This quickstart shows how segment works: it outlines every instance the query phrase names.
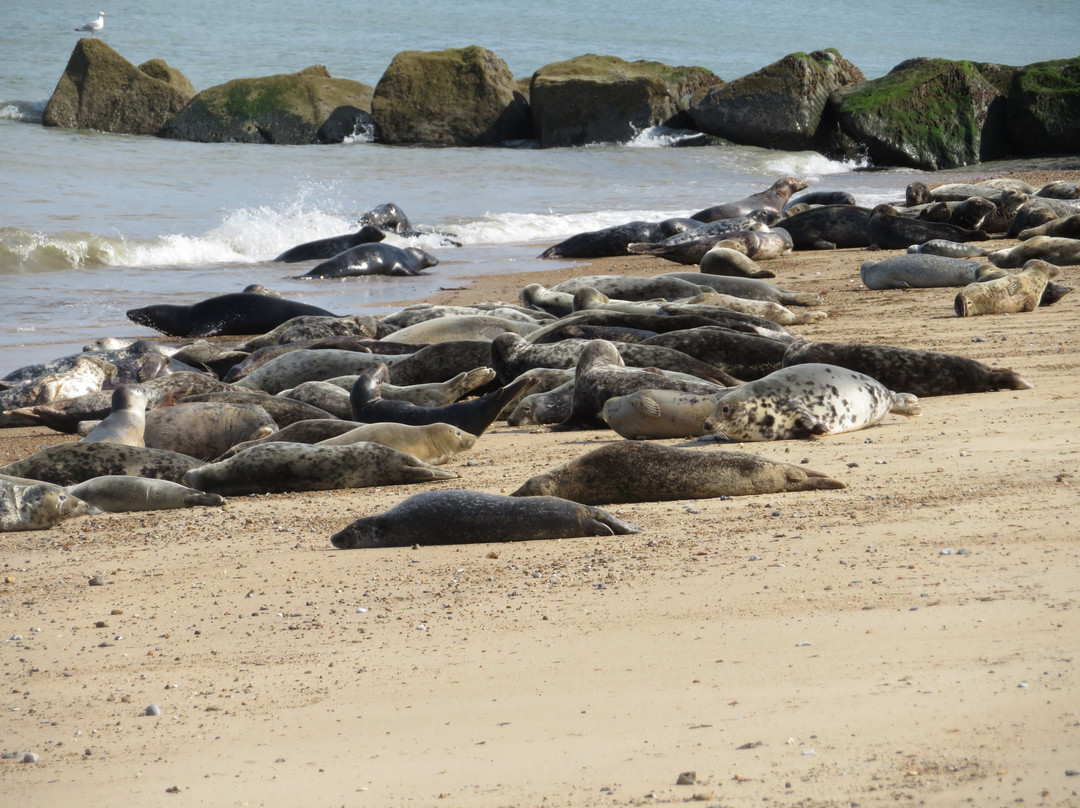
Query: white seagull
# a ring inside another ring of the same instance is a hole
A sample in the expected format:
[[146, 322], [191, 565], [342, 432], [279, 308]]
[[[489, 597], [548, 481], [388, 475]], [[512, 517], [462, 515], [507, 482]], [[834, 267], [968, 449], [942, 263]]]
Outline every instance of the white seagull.
[[89, 22], [78, 28], [73, 29], [78, 32], [90, 32], [92, 37], [95, 38], [97, 32], [103, 29], [105, 21], [104, 19], [106, 15], [105, 12], [99, 12], [99, 17], [93, 21]]

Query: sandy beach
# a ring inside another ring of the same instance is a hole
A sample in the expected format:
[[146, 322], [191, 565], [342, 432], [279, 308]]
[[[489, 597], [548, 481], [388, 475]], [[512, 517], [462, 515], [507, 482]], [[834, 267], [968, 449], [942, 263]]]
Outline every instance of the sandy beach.
[[[822, 294], [829, 319], [790, 330], [813, 340], [879, 343], [962, 355], [1016, 370], [1034, 389], [924, 399], [920, 418], [891, 415], [871, 429], [812, 440], [746, 444], [735, 447], [822, 471], [848, 484], [841, 490], [609, 506], [608, 510], [644, 529], [631, 536], [376, 550], [335, 551], [328, 537], [356, 518], [380, 512], [422, 489], [451, 487], [510, 493], [529, 477], [619, 437], [612, 431], [561, 432], [496, 424], [471, 450], [446, 464], [461, 477], [429, 485], [231, 498], [224, 507], [77, 518], [48, 531], [0, 534], [1, 752], [35, 753], [39, 762], [0, 761], [5, 803], [12, 806], [103, 805], [113, 806], [598, 806], [702, 804], [719, 806], [1076, 805], [1080, 803], [1080, 409], [1080, 296], [1025, 314], [956, 318], [954, 288], [868, 291], [859, 282], [860, 263], [893, 253], [849, 250], [792, 253], [768, 264], [780, 286]], [[594, 273], [652, 274], [685, 269], [660, 259], [603, 259], [545, 273], [483, 276], [464, 288], [443, 290], [432, 303], [514, 300], [523, 285]], [[71, 438], [41, 429], [0, 430], [0, 464]], [[1077, 269], [1067, 266], [1058, 282], [1077, 285]], [[1054, 172], [1050, 177], [1078, 181], [1080, 172]]]

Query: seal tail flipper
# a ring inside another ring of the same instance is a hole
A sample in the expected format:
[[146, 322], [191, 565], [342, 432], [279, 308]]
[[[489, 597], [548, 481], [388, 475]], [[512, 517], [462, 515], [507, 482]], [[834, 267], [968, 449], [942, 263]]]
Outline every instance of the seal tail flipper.
[[1015, 390], [1026, 389], [1032, 389], [1034, 385], [1021, 377], [1015, 372], [1010, 369], [991, 368], [988, 386], [992, 389], [1011, 389]]
[[892, 413], [905, 415], [910, 417], [917, 416], [922, 414], [922, 409], [916, 396], [906, 393], [894, 393], [892, 405], [889, 411]]
[[642, 532], [640, 527], [624, 521], [603, 510], [597, 509], [588, 519], [584, 520], [584, 527], [590, 531], [589, 535], [623, 535]]

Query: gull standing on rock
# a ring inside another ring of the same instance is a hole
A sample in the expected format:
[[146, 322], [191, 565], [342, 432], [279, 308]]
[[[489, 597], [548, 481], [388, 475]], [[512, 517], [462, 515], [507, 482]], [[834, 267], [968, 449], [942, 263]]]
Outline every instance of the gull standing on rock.
[[78, 32], [90, 32], [92, 37], [95, 38], [97, 32], [103, 30], [106, 13], [100, 10], [98, 18], [79, 27], [80, 28], [73, 29]]

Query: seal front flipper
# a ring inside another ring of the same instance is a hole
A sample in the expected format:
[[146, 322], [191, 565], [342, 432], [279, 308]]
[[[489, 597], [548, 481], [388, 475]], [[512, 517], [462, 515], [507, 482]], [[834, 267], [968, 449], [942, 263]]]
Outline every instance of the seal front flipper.
[[800, 406], [795, 409], [795, 418], [792, 426], [792, 430], [794, 434], [803, 433], [804, 437], [820, 436], [828, 434], [828, 430], [824, 424], [813, 415], [809, 409]]

